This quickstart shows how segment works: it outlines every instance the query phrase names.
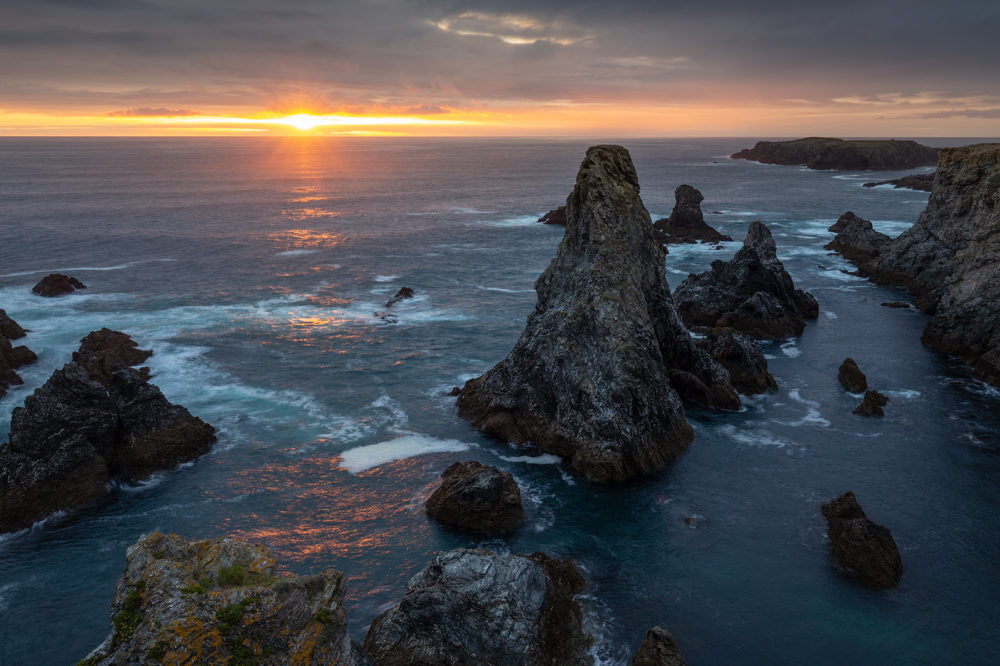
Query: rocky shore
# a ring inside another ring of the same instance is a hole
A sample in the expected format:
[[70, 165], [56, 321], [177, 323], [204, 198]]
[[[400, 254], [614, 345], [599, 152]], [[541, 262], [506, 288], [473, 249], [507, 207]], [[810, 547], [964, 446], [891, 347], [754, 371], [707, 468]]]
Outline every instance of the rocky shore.
[[819, 170], [901, 170], [938, 164], [938, 151], [911, 140], [846, 140], [834, 138], [810, 137], [787, 141], [758, 141], [753, 148], [742, 150], [732, 155], [732, 159], [745, 159], [769, 164], [790, 165], [800, 165]]
[[26, 346], [22, 345], [15, 346], [9, 341], [23, 338], [28, 334], [17, 322], [10, 318], [4, 310], [0, 308], [0, 398], [5, 396], [10, 386], [22, 385], [23, 381], [16, 370], [37, 360], [37, 355]]
[[863, 187], [872, 188], [884, 185], [891, 185], [896, 189], [912, 189], [912, 190], [929, 192], [931, 191], [934, 178], [934, 172], [927, 174], [914, 174], [891, 180], [865, 183], [864, 182]]

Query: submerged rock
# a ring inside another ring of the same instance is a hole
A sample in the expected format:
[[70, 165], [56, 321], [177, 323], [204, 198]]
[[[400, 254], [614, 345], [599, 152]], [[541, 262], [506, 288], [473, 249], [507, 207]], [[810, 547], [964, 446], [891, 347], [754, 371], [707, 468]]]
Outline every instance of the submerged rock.
[[833, 138], [810, 137], [787, 141], [758, 141], [753, 149], [745, 149], [732, 155], [733, 159], [746, 159], [769, 164], [802, 165], [812, 169], [829, 170], [900, 170], [938, 164], [938, 149], [925, 146], [911, 140], [845, 140]]
[[898, 179], [876, 182], [865, 183], [862, 187], [871, 188], [883, 185], [892, 185], [896, 189], [909, 189], [929, 192], [931, 191], [935, 173], [927, 173], [925, 174], [915, 174], [904, 176]]
[[731, 237], [720, 233], [704, 221], [704, 216], [700, 205], [704, 198], [701, 192], [692, 186], [684, 184], [675, 189], [675, 206], [669, 218], [658, 220], [653, 225], [660, 236], [660, 241], [667, 244], [682, 243], [732, 241]]
[[812, 295], [795, 288], [791, 278], [776, 255], [776, 246], [769, 230], [762, 222], [751, 223], [743, 246], [730, 262], [712, 261], [711, 270], [698, 274], [692, 274], [678, 286], [673, 295], [678, 310], [685, 323], [692, 327], [729, 327], [757, 338], [771, 339], [800, 334], [806, 325], [804, 319], [818, 317], [818, 304]]
[[566, 225], [567, 221], [566, 214], [566, 206], [561, 206], [552, 210], [551, 210], [539, 219], [538, 222], [551, 225]]
[[415, 293], [413, 289], [406, 286], [400, 288], [392, 298], [390, 298], [385, 307], [391, 307], [400, 301], [414, 297]]
[[528, 556], [495, 553], [484, 549], [458, 549], [436, 554], [428, 566], [411, 578], [401, 601], [373, 621], [364, 642], [365, 651], [375, 666], [453, 666], [469, 664], [488, 664], [498, 666], [572, 665], [593, 663], [587, 651], [592, 639], [582, 629], [582, 611], [573, 597], [584, 590], [585, 581], [573, 562], [538, 553]]
[[885, 396], [877, 391], [873, 390], [866, 390], [862, 403], [857, 406], [853, 411], [854, 414], [867, 417], [880, 417], [884, 416], [883, 406], [887, 405], [889, 399]]
[[882, 589], [889, 589], [897, 586], [902, 573], [902, 564], [898, 549], [889, 529], [869, 520], [860, 506], [853, 492], [849, 491], [821, 507], [829, 525], [828, 533], [831, 544], [832, 562], [835, 568], [846, 571], [870, 586]]
[[573, 467], [591, 479], [608, 483], [661, 470], [690, 443], [693, 435], [677, 393], [710, 406], [737, 408], [740, 402], [725, 371], [694, 343], [673, 307], [665, 276], [663, 247], [654, 240], [650, 217], [640, 198], [638, 181], [629, 153], [621, 146], [595, 146], [588, 150], [567, 203], [568, 225], [554, 260], [536, 282], [537, 303], [518, 342], [507, 357], [482, 376], [467, 382], [458, 398], [459, 414], [489, 436], [515, 443], [532, 442], [537, 448], [567, 458]]
[[344, 574], [330, 569], [319, 574], [295, 577], [277, 574], [277, 560], [268, 549], [227, 538], [190, 542], [174, 534], [166, 535], [157, 532], [144, 537], [128, 549], [125, 570], [117, 582], [111, 605], [112, 633], [82, 662], [92, 666], [154, 663], [183, 664], [299, 664], [363, 666], [369, 663], [360, 648], [350, 640], [344, 606]]
[[32, 293], [45, 297], [53, 297], [71, 293], [77, 290], [87, 288], [84, 284], [75, 278], [61, 274], [54, 273], [48, 275], [38, 282], [32, 289]]
[[489, 465], [484, 465], [476, 461], [452, 463], [441, 475], [443, 482], [430, 496], [425, 505], [427, 514], [433, 519], [450, 526], [468, 529], [488, 534], [504, 534], [515, 530], [523, 523], [524, 512], [519, 488], [512, 475]]
[[849, 260], [856, 263], [865, 262], [880, 254], [883, 249], [892, 241], [890, 237], [874, 230], [871, 222], [856, 215], [848, 210], [828, 229], [838, 234], [831, 242], [824, 246], [824, 249], [836, 251]]
[[672, 635], [666, 630], [657, 626], [648, 630], [642, 644], [631, 662], [631, 666], [685, 666], [685, 662], [680, 653], [678, 645]]
[[732, 385], [738, 391], [746, 395], [754, 395], [778, 389], [777, 383], [768, 371], [767, 361], [759, 344], [752, 338], [734, 331], [727, 331], [723, 329], [716, 329], [697, 342], [717, 362], [729, 372]]
[[867, 381], [866, 377], [852, 358], [846, 358], [841, 365], [838, 371], [838, 379], [847, 392], [856, 393], [861, 393], [867, 390]]

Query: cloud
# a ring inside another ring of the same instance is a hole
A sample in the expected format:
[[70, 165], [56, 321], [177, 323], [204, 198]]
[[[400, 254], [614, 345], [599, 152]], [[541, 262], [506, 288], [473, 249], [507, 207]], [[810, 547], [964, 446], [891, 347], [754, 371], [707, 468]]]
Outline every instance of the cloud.
[[153, 108], [149, 107], [136, 107], [133, 108], [108, 112], [106, 115], [110, 117], [178, 117], [199, 116], [200, 112], [186, 109]]
[[511, 45], [528, 45], [543, 42], [564, 46], [568, 46], [590, 38], [579, 26], [561, 21], [549, 21], [526, 14], [499, 14], [471, 11], [466, 11], [429, 22], [441, 31], [461, 36], [485, 37], [494, 38]]

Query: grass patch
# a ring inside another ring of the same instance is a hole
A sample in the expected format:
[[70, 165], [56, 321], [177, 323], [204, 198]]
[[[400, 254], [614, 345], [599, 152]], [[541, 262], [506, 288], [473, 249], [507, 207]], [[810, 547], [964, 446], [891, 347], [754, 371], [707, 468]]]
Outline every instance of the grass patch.
[[166, 654], [168, 644], [164, 641], [157, 641], [149, 650], [147, 653], [147, 658], [153, 660], [162, 661]]
[[216, 618], [219, 622], [219, 628], [221, 633], [225, 635], [231, 632], [233, 627], [241, 623], [247, 607], [253, 603], [254, 599], [249, 597], [237, 603], [223, 608], [217, 611]]
[[321, 608], [315, 615], [315, 620], [323, 624], [327, 624], [333, 621], [334, 616], [332, 611], [328, 608]]

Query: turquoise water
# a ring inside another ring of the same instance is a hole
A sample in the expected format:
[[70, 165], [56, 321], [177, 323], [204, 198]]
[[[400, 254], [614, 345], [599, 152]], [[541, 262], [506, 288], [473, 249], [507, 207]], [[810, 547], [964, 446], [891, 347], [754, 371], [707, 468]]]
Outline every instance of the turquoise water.
[[[849, 265], [823, 249], [831, 222], [850, 209], [893, 236], [913, 224], [926, 202], [926, 193], [860, 186], [895, 175], [821, 172], [729, 160], [750, 139], [628, 141], [653, 219], [670, 214], [675, 186], [686, 182], [702, 190], [707, 222], [740, 241], [750, 220], [765, 220], [796, 283], [816, 295], [822, 312], [800, 338], [764, 345], [779, 392], [747, 400], [740, 414], [688, 411], [697, 439], [664, 474], [618, 487], [594, 487], [548, 456], [488, 441], [457, 417], [448, 389], [489, 368], [512, 348], [535, 301], [533, 282], [554, 254], [563, 230], [534, 222], [568, 195], [587, 143], [570, 141], [238, 138], [147, 140], [0, 139], [0, 306], [32, 333], [23, 341], [39, 354], [39, 362], [22, 370], [26, 384], [0, 400], [0, 434], [8, 431], [10, 411], [66, 361], [85, 333], [103, 326], [124, 330], [155, 353], [149, 363], [165, 395], [218, 427], [220, 438], [212, 453], [137, 487], [117, 487], [101, 505], [53, 518], [27, 531], [0, 537], [0, 664], [68, 663], [82, 657], [109, 632], [108, 605], [129, 544], [151, 530], [173, 531], [191, 539], [229, 534], [272, 546], [287, 571], [306, 573], [332, 566], [347, 572], [351, 632], [357, 640], [436, 550], [473, 545], [523, 552], [542, 550], [577, 560], [589, 579], [584, 605], [600, 662], [626, 663], [648, 627], [658, 623], [673, 631], [689, 663], [992, 663], [998, 636], [1000, 428], [997, 392], [969, 379], [966, 369], [920, 345], [924, 314], [879, 306], [904, 294], [841, 273]], [[513, 472], [527, 501], [527, 523], [511, 540], [479, 539], [432, 525], [423, 514], [422, 503], [450, 462], [473, 458]], [[901, 548], [905, 572], [899, 590], [876, 593], [832, 572], [819, 504], [851, 488], [871, 518], [890, 527]], [[881, 421], [851, 415], [858, 398], [843, 393], [835, 374], [845, 355], [855, 357], [873, 386], [892, 398]], [[672, 247], [665, 266], [671, 286], [739, 248], [738, 241], [716, 251], [706, 246]], [[31, 284], [56, 269], [90, 285], [80, 294], [52, 300], [30, 296]], [[397, 305], [398, 324], [372, 316], [404, 284], [418, 296]]]

